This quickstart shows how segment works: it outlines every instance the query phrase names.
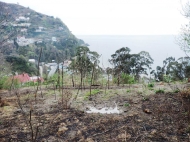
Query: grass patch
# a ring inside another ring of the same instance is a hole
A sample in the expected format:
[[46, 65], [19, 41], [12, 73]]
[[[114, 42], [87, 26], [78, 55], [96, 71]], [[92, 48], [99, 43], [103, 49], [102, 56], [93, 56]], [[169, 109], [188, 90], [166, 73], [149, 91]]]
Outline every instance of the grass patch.
[[128, 93], [129, 93], [132, 91], [130, 90], [125, 91]]
[[154, 89], [153, 88], [149, 88], [149, 90], [153, 91]]
[[150, 88], [153, 88], [155, 86], [153, 85], [155, 84], [152, 83], [148, 84], [149, 89]]
[[174, 93], [179, 93], [180, 91], [181, 90], [177, 89], [172, 92]]
[[166, 92], [162, 89], [157, 89], [159, 90], [155, 90], [156, 95], [157, 94], [164, 93]]
[[[91, 90], [91, 96], [94, 95], [95, 95], [101, 92], [99, 89], [93, 89], [95, 90]], [[84, 98], [86, 101], [90, 96], [90, 91], [89, 91], [85, 93]]]
[[129, 103], [125, 103], [124, 105], [125, 107], [129, 107], [131, 105]]

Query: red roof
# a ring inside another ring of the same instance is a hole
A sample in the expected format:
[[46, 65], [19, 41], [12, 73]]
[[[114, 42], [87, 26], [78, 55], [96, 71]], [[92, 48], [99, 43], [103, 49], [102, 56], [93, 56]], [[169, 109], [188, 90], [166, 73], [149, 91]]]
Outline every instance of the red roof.
[[29, 82], [30, 80], [30, 78], [28, 74], [26, 73], [25, 73], [18, 75], [14, 76], [14, 79], [18, 79], [21, 83]]

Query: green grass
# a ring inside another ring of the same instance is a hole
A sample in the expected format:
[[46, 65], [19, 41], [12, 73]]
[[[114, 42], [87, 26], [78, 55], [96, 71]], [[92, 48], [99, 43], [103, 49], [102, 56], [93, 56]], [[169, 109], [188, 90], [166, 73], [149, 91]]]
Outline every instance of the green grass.
[[[99, 89], [93, 89], [95, 90], [91, 90], [91, 95], [95, 95], [101, 92]], [[84, 98], [86, 101], [90, 96], [90, 91], [89, 91], [85, 93]]]
[[125, 91], [128, 93], [129, 93], [132, 91], [130, 90]]
[[155, 84], [152, 83], [148, 84], [149, 89], [150, 88], [153, 88], [155, 86], [153, 85]]
[[125, 107], [129, 107], [131, 105], [129, 103], [125, 103], [124, 105]]
[[180, 91], [181, 90], [177, 89], [172, 92], [174, 93], [179, 93]]
[[154, 92], [157, 94], [164, 93], [166, 92], [162, 89], [159, 89]]

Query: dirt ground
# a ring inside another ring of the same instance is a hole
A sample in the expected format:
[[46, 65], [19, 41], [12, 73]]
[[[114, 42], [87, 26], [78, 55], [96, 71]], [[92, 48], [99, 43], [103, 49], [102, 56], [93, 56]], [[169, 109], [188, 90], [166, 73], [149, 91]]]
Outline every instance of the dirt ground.
[[[43, 89], [42, 91], [39, 90], [37, 94], [30, 88], [21, 89], [10, 92], [1, 90], [0, 93], [1, 99], [0, 106], [0, 142], [9, 141], [15, 142], [20, 141], [25, 142], [29, 141], [50, 142], [118, 142], [122, 141], [131, 142], [163, 142], [167, 141], [176, 142], [186, 142], [190, 141], [190, 119], [188, 110], [188, 100], [184, 101], [180, 96], [180, 93], [174, 93], [177, 88], [184, 89], [184, 84], [174, 84], [170, 85], [162, 83], [158, 83], [153, 88], [149, 88], [141, 84], [121, 87], [110, 89], [100, 89], [100, 92], [87, 99], [84, 97], [89, 90], [80, 91], [76, 100], [74, 100], [77, 90], [72, 89], [63, 90], [63, 103], [62, 100], [62, 90]], [[108, 107], [114, 107], [116, 103], [121, 113], [117, 114], [112, 114], [86, 113], [90, 105], [100, 109], [106, 105]], [[164, 93], [154, 94], [157, 89], [164, 89]], [[68, 100], [67, 105], [71, 103], [70, 108], [65, 109], [66, 103], [64, 100]]]

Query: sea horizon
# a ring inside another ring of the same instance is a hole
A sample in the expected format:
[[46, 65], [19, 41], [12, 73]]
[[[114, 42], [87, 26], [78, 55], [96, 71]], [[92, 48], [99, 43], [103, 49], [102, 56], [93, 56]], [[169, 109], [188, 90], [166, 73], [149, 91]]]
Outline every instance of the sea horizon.
[[85, 44], [86, 43], [90, 45], [88, 46], [91, 51], [95, 51], [102, 55], [100, 61], [101, 61], [100, 66], [106, 68], [112, 66], [108, 63], [108, 59], [111, 59], [111, 55], [115, 53], [115, 51], [123, 47], [127, 47], [131, 49], [131, 53], [138, 53], [141, 51], [147, 51], [154, 60], [154, 62], [152, 66], [153, 69], [156, 69], [156, 66], [162, 66], [163, 64], [163, 60], [167, 59], [166, 58], [171, 56], [176, 58], [177, 59], [181, 57], [185, 57], [186, 56], [184, 52], [182, 51], [177, 43], [176, 39], [178, 35], [76, 35], [77, 38], [84, 40]]

